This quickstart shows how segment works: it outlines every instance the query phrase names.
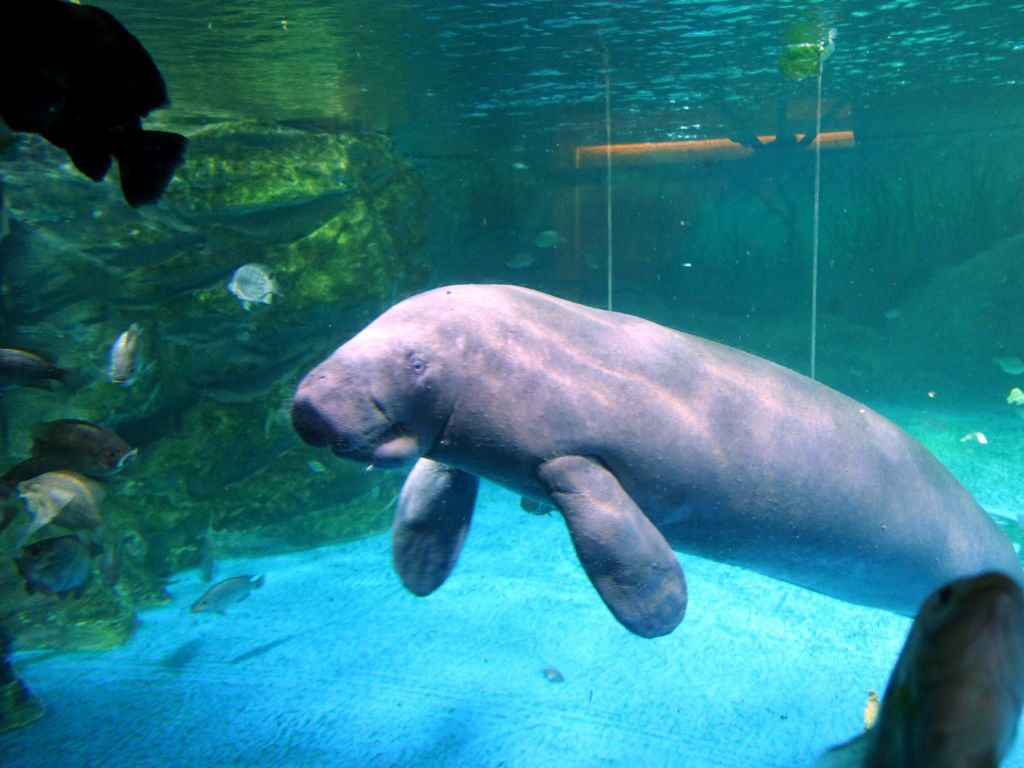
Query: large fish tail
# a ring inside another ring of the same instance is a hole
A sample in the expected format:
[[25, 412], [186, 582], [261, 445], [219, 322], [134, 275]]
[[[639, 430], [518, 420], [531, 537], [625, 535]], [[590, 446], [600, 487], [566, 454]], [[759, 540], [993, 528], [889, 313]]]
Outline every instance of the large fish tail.
[[168, 132], [143, 130], [136, 139], [117, 149], [115, 155], [118, 161], [122, 190], [126, 200], [132, 207], [157, 202], [170, 182], [176, 169], [182, 164], [188, 140], [182, 135]]

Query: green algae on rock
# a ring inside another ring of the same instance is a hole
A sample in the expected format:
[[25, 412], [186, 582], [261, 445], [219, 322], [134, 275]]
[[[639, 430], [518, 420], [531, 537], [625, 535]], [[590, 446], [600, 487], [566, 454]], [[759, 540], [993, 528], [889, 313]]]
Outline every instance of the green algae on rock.
[[[0, 561], [0, 620], [19, 649], [110, 648], [130, 637], [138, 609], [169, 600], [160, 580], [173, 572], [198, 565], [205, 550], [217, 557], [263, 554], [338, 542], [386, 530], [401, 478], [336, 463], [326, 473], [289, 429], [286, 399], [299, 375], [349, 330], [356, 330], [393, 300], [422, 288], [429, 269], [417, 250], [425, 238], [425, 192], [420, 173], [396, 151], [389, 137], [374, 133], [306, 131], [263, 123], [219, 123], [192, 131], [189, 155], [157, 210], [133, 211], [106, 187], [41, 174], [51, 150], [29, 141], [14, 147], [5, 189], [34, 220], [5, 242], [6, 276], [13, 290], [5, 319], [29, 340], [45, 334], [47, 350], [84, 374], [75, 393], [14, 390], [5, 394], [6, 462], [11, 466], [28, 454], [34, 424], [59, 418], [83, 418], [113, 429], [139, 451], [138, 461], [106, 485], [100, 555], [94, 559], [87, 590], [80, 600], [27, 595], [10, 558]], [[111, 341], [133, 322], [143, 327], [141, 372], [131, 387], [112, 387], [103, 373]], [[235, 268], [253, 261], [268, 265], [281, 289], [272, 305], [253, 305], [248, 313], [226, 287]]]

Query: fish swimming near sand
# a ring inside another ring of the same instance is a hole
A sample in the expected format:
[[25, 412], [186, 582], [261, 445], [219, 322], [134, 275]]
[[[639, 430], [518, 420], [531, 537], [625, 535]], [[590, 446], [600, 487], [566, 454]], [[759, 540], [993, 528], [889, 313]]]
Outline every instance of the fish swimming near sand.
[[239, 575], [220, 582], [212, 587], [197, 600], [191, 607], [192, 613], [213, 612], [223, 615], [228, 606], [244, 600], [252, 590], [261, 588], [265, 581], [264, 576], [253, 577], [248, 575]]
[[115, 158], [119, 167], [121, 188], [126, 201], [134, 207], [158, 200], [184, 158], [187, 139], [178, 133], [143, 130], [141, 118], [169, 103], [165, 83], [153, 60], [137, 38], [107, 12], [97, 7], [55, 0], [8, 0], [3, 7], [3, 23], [0, 27], [0, 116], [11, 130], [39, 134], [50, 143], [66, 151], [75, 167], [95, 182], [103, 179]]
[[117, 473], [137, 456], [137, 449], [133, 448], [111, 430], [87, 421], [72, 419], [64, 419], [40, 424], [32, 433], [33, 443], [31, 452], [33, 457], [42, 460], [39, 464], [48, 464], [46, 471], [53, 469], [67, 469], [94, 477], [108, 477]]
[[25, 590], [30, 595], [38, 593], [56, 595], [63, 599], [70, 595], [80, 598], [88, 586], [92, 558], [101, 551], [97, 545], [87, 546], [72, 534], [38, 541], [22, 549], [20, 557], [15, 559], [16, 568], [25, 583]]
[[57, 381], [72, 389], [73, 375], [71, 371], [57, 366], [54, 362], [38, 352], [15, 348], [0, 348], [0, 390], [13, 388], [17, 386], [26, 386], [51, 390], [53, 381]]
[[1016, 737], [1024, 696], [1024, 594], [1015, 580], [994, 572], [950, 582], [931, 595], [920, 609], [888, 683], [876, 725], [853, 740], [827, 751], [815, 768], [996, 768], [1008, 753]]

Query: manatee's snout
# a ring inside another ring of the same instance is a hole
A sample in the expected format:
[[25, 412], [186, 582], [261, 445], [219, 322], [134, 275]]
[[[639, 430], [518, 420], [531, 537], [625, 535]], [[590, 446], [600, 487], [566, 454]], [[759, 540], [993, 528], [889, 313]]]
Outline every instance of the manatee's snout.
[[292, 427], [304, 442], [319, 447], [330, 445], [336, 442], [338, 438], [336, 426], [333, 419], [326, 414], [322, 404], [331, 402], [331, 391], [333, 387], [327, 374], [314, 369], [300, 383], [295, 394], [291, 410]]
[[391, 425], [378, 407], [359, 376], [326, 364], [310, 372], [300, 383], [296, 391], [291, 411], [293, 429], [305, 442], [318, 447], [328, 446], [337, 456], [360, 460], [372, 459], [374, 450]]
[[320, 447], [330, 444], [333, 439], [333, 433], [329, 424], [316, 407], [308, 400], [296, 398], [291, 408], [291, 419], [293, 428], [302, 440], [311, 445]]

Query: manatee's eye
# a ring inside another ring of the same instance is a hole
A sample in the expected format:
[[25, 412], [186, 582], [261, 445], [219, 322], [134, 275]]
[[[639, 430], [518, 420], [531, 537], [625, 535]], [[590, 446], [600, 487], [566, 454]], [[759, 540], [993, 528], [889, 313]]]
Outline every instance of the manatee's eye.
[[417, 353], [410, 353], [408, 358], [410, 367], [413, 372], [417, 374], [422, 374], [426, 372], [427, 368], [427, 364], [425, 359]]
[[938, 594], [938, 601], [940, 606], [944, 606], [949, 602], [953, 595], [953, 589], [951, 585], [947, 585], [942, 588]]

